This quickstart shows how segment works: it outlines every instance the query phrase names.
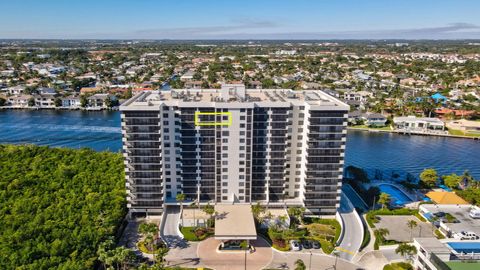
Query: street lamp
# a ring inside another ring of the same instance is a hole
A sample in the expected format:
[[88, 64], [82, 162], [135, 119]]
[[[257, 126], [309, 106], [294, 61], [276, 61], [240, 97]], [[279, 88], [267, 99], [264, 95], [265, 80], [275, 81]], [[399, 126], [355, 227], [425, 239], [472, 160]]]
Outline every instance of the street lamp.
[[247, 270], [247, 249], [245, 249], [245, 253], [244, 264], [245, 268], [243, 269]]
[[311, 268], [312, 256], [312, 251], [310, 251], [309, 266], [309, 270], [313, 269]]
[[336, 270], [337, 269], [337, 265], [338, 255], [339, 251], [335, 249], [332, 253], [335, 257], [334, 269]]

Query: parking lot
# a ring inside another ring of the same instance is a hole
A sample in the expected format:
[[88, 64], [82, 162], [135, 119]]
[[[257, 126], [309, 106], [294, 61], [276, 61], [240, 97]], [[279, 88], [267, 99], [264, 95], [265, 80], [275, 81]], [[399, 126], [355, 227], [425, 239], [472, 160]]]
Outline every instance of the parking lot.
[[475, 233], [480, 236], [480, 219], [474, 219], [469, 216], [469, 212], [471, 207], [470, 205], [443, 205], [425, 204], [420, 207], [426, 210], [432, 214], [439, 212], [449, 213], [456, 218], [460, 222], [456, 223], [447, 223], [447, 226], [454, 232], [466, 231], [470, 231]]
[[[430, 223], [423, 222], [414, 216], [409, 215], [401, 216], [391, 216], [383, 215], [381, 216], [377, 216], [380, 220], [374, 225], [378, 228], [385, 228], [389, 230], [389, 234], [384, 239], [390, 240], [394, 240], [400, 242], [409, 242], [413, 241], [413, 238], [420, 237], [435, 237]], [[414, 220], [418, 225], [412, 229], [408, 228], [407, 222], [410, 220]]]

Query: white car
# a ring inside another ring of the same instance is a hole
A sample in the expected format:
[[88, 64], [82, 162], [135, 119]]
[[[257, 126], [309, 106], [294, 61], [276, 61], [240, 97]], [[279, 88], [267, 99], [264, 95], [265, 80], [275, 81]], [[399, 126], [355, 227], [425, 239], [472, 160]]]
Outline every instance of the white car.
[[463, 240], [476, 240], [480, 238], [473, 232], [461, 231], [463, 232], [456, 233], [452, 236], [456, 239]]
[[290, 242], [291, 250], [293, 251], [297, 251], [301, 250], [301, 247], [299, 241], [295, 240], [291, 240]]

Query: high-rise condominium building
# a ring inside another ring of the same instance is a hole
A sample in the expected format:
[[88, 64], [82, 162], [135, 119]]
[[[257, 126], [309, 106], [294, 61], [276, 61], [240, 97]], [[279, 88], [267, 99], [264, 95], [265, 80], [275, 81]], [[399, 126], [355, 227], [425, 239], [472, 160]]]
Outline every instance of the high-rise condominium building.
[[185, 193], [187, 200], [213, 204], [234, 203], [246, 204], [259, 202], [270, 207], [304, 206], [310, 215], [333, 215], [339, 205], [344, 158], [348, 105], [320, 91], [309, 90], [303, 91], [245, 89], [244, 85], [226, 84], [220, 89], [155, 91], [140, 93], [120, 106], [122, 115], [123, 149], [125, 160], [128, 207], [132, 213], [160, 213], [165, 205], [178, 203], [175, 199], [177, 194]]

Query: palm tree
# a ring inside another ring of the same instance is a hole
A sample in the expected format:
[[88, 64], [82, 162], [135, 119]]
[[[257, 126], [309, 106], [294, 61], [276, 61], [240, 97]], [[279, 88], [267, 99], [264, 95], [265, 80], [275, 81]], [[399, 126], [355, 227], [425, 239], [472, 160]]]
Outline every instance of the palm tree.
[[387, 235], [389, 235], [389, 230], [385, 228], [382, 228], [375, 230], [374, 233], [377, 239], [378, 237], [379, 239], [380, 241], [381, 239], [380, 243], [382, 243]]
[[306, 268], [305, 264], [301, 259], [297, 259], [295, 262], [295, 270], [305, 270]]
[[181, 207], [180, 211], [182, 226], [183, 228], [183, 202], [184, 202], [186, 198], [185, 194], [181, 193], [180, 193], [176, 195], [176, 201], [180, 202], [180, 207]]
[[116, 263], [121, 265], [121, 269], [124, 270], [128, 269], [128, 265], [134, 261], [136, 257], [134, 252], [131, 250], [125, 247], [121, 246], [122, 247], [117, 247], [113, 252], [115, 259]]
[[208, 223], [207, 221], [207, 225], [208, 227], [210, 223], [211, 222], [209, 221], [213, 219], [213, 216], [215, 213], [214, 207], [212, 206], [208, 203], [207, 202], [207, 206], [206, 204], [202, 209], [206, 214], [210, 216]]
[[417, 222], [414, 220], [408, 220], [407, 222], [407, 226], [410, 228], [411, 232], [411, 238], [413, 238], [413, 229], [418, 226]]
[[301, 225], [303, 225], [303, 216], [306, 209], [303, 207], [289, 207], [287, 211], [289, 215], [289, 216], [293, 217], [297, 220], [298, 220]]
[[416, 254], [417, 252], [417, 250], [415, 246], [407, 244], [408, 243], [401, 243], [395, 250], [396, 253], [399, 254], [404, 257], [408, 260], [410, 260], [412, 255]]
[[381, 193], [379, 197], [378, 202], [379, 203], [382, 205], [382, 209], [383, 209], [387, 206], [388, 206], [391, 200], [391, 198], [389, 194], [387, 193]]
[[261, 214], [265, 213], [265, 207], [263, 207], [258, 201], [257, 204], [251, 206], [252, 210], [252, 213], [255, 219], [260, 223], [262, 223], [260, 219], [261, 219]]
[[149, 235], [156, 236], [159, 230], [158, 226], [154, 223], [141, 223], [139, 226], [138, 231], [144, 236]]
[[113, 256], [111, 252], [111, 251], [115, 246], [115, 242], [111, 239], [107, 239], [99, 245], [97, 252], [98, 258], [100, 262], [101, 260], [104, 269], [108, 268], [107, 267], [112, 265], [113, 260]]
[[154, 237], [151, 235], [147, 235], [144, 240], [145, 245], [149, 251], [152, 251], [153, 249]]
[[166, 256], [169, 250], [165, 247], [162, 247], [158, 249], [156, 253], [156, 264], [162, 268], [165, 260], [165, 256]]

